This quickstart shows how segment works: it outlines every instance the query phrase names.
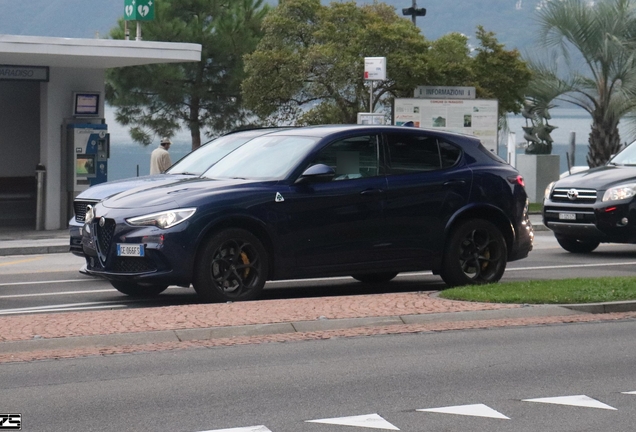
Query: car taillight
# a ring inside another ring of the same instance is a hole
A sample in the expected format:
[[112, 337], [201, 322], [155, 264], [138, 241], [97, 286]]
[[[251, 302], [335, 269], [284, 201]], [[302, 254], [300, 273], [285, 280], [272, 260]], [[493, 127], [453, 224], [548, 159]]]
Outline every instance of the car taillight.
[[525, 187], [525, 183], [523, 177], [520, 175], [510, 177], [508, 177], [508, 181], [512, 184], [517, 184], [523, 187]]

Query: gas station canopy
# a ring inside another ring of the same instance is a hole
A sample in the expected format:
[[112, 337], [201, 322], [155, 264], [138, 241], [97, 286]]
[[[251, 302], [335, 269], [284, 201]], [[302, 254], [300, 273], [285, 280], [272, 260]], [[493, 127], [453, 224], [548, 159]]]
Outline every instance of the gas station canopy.
[[82, 39], [5, 35], [0, 35], [0, 63], [7, 65], [60, 67], [71, 68], [88, 68], [103, 69], [150, 64], [200, 61], [201, 55], [201, 44], [145, 41], [101, 39]]

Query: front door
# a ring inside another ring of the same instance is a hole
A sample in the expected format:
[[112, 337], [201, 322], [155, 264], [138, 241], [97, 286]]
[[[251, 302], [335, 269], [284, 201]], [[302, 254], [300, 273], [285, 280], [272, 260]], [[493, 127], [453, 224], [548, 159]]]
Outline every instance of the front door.
[[312, 267], [316, 273], [344, 271], [355, 264], [372, 262], [378, 259], [378, 249], [383, 229], [383, 205], [386, 188], [386, 179], [380, 167], [380, 144], [378, 136], [366, 134], [339, 140], [328, 145], [307, 165], [326, 164], [334, 169], [335, 175], [330, 182], [298, 184], [291, 187], [289, 196], [285, 197], [288, 220], [288, 231], [283, 234], [284, 242], [293, 252], [296, 266], [304, 272], [312, 272]]

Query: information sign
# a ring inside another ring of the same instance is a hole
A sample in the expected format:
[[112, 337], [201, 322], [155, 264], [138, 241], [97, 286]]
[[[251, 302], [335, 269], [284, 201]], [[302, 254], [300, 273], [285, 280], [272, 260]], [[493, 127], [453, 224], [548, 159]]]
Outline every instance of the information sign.
[[498, 100], [469, 99], [465, 100], [447, 99], [419, 99], [399, 98], [395, 99], [393, 125], [403, 125], [410, 121], [414, 127], [436, 129], [474, 135], [480, 139], [485, 147], [496, 154], [498, 153]]

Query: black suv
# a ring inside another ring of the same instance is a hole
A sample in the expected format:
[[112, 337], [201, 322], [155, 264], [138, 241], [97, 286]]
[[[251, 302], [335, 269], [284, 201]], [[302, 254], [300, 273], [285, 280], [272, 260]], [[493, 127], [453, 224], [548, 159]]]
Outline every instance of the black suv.
[[527, 215], [527, 196], [521, 176], [515, 169], [487, 150], [477, 138], [446, 132], [405, 127], [340, 125], [281, 130], [256, 137], [235, 149], [204, 172], [189, 176], [168, 176], [110, 196], [86, 208], [81, 245], [87, 261], [83, 273], [108, 278], [116, 289], [128, 295], [153, 295], [162, 292], [168, 285], [193, 286], [203, 301], [225, 301], [248, 300], [257, 297], [267, 280], [350, 275], [361, 282], [388, 282], [400, 272], [432, 270], [449, 285], [496, 283], [503, 275], [507, 262], [526, 257], [532, 248], [533, 230]]
[[596, 249], [600, 243], [636, 243], [636, 145], [630, 145], [617, 154], [604, 166], [573, 174], [548, 185], [545, 192], [543, 219], [545, 226], [552, 230], [562, 248], [573, 253], [589, 253]]

